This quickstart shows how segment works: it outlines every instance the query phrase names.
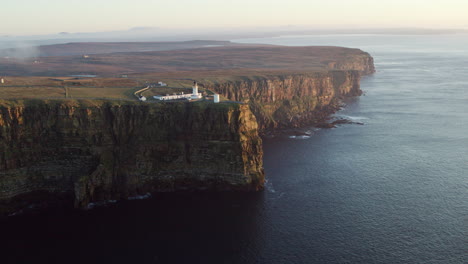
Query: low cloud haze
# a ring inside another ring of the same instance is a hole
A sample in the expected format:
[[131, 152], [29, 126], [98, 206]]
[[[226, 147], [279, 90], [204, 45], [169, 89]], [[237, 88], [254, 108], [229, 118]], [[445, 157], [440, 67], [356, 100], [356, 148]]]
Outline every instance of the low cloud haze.
[[22, 42], [10, 41], [8, 42], [0, 42], [0, 56], [4, 58], [14, 58], [20, 60], [25, 60], [25, 59], [38, 57], [40, 54], [39, 47], [38, 49], [37, 43], [31, 42]]
[[303, 26], [287, 25], [279, 27], [252, 27], [248, 28], [234, 27], [222, 29], [218, 28], [196, 28], [192, 29], [184, 28], [172, 29], [168, 28], [146, 27], [135, 27], [128, 30], [100, 32], [61, 32], [56, 34], [23, 36], [0, 36], [0, 55], [6, 53], [5, 49], [13, 49], [8, 56], [13, 57], [29, 57], [34, 56], [39, 51], [31, 46], [56, 44], [72, 42], [96, 42], [149, 41], [173, 41], [204, 40], [208, 39], [215, 40], [230, 40], [242, 38], [252, 38], [271, 37], [285, 35], [346, 34], [436, 34], [459, 33], [468, 33], [468, 30], [458, 29], [432, 29], [410, 28], [357, 28], [351, 29], [344, 27], [313, 27]]

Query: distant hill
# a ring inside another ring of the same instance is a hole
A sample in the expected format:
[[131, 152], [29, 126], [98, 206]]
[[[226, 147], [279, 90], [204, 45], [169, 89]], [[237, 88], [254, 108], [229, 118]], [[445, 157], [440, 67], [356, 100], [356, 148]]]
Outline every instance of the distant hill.
[[[0, 58], [0, 66], [3, 75], [20, 76], [30, 75], [39, 76], [93, 75], [106, 76], [115, 76], [121, 74], [144, 73], [152, 72], [156, 73], [182, 71], [237, 70], [255, 69], [268, 70], [299, 71], [338, 69], [356, 61], [368, 59], [368, 54], [358, 49], [354, 49], [335, 47], [294, 47], [263, 45], [249, 45], [226, 42], [193, 41], [195, 42], [153, 43], [103, 43], [102, 45], [93, 43], [78, 43], [66, 45], [53, 45], [46, 49], [53, 54], [64, 54], [77, 53], [81, 55], [67, 56], [53, 56], [34, 59], [20, 60]], [[104, 49], [108, 52], [141, 49], [160, 49], [160, 51], [130, 52], [124, 52], [93, 54]], [[216, 44], [223, 44], [226, 46], [212, 47]], [[195, 47], [211, 46], [204, 48]]]
[[136, 52], [161, 51], [185, 49], [196, 48], [211, 46], [227, 46], [233, 44], [229, 41], [193, 40], [195, 41], [173, 42], [84, 42], [48, 45], [36, 47], [25, 46], [14, 48], [0, 50], [0, 57], [17, 57], [18, 53], [22, 58], [25, 54], [31, 57], [66, 56], [96, 54], [102, 54], [122, 52]]

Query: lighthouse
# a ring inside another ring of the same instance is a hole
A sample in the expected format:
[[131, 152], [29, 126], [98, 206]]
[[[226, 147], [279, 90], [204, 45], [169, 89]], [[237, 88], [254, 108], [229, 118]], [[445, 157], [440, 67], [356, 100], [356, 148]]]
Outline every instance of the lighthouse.
[[202, 97], [200, 92], [199, 94], [198, 91], [198, 86], [196, 81], [195, 80], [192, 87], [193, 91], [191, 98], [192, 99], [200, 99]]

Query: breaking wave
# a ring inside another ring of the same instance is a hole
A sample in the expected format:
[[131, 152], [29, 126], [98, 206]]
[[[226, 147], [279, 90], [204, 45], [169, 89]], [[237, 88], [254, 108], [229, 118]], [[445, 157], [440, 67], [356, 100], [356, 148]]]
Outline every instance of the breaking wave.
[[353, 116], [343, 115], [339, 115], [338, 117], [346, 119], [353, 121], [361, 120], [365, 120], [369, 119], [369, 118], [361, 116]]
[[152, 195], [149, 193], [144, 194], [146, 195], [140, 195], [129, 197], [128, 196], [128, 200], [141, 200], [150, 198]]

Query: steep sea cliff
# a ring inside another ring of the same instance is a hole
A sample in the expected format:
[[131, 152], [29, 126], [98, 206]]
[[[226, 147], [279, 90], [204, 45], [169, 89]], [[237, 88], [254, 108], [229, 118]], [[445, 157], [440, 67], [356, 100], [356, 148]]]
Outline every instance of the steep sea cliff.
[[214, 84], [211, 88], [231, 100], [248, 102], [259, 123], [260, 130], [264, 130], [268, 129], [297, 127], [319, 123], [321, 122], [332, 113], [338, 109], [341, 100], [347, 97], [357, 96], [362, 94], [360, 87], [361, 72], [354, 70], [349, 70], [339, 71], [335, 70], [333, 71], [297, 74], [289, 74], [277, 76], [259, 77], [246, 78], [241, 81], [233, 81]]
[[113, 104], [106, 102], [59, 101], [53, 102], [29, 101], [0, 106], [0, 212], [7, 213], [32, 204], [62, 201], [84, 209], [91, 203], [122, 199], [154, 192], [182, 190], [258, 190], [263, 188], [263, 178], [261, 139], [257, 132], [257, 122], [247, 105], [233, 104], [179, 103], [155, 104]]
[[260, 130], [264, 131], [269, 129], [299, 127], [321, 123], [332, 113], [338, 110], [341, 100], [347, 97], [357, 96], [361, 95], [360, 82], [362, 76], [372, 74], [375, 70], [373, 57], [367, 52], [360, 51], [342, 60], [330, 60], [322, 70], [300, 72], [300, 71], [291, 72], [285, 71], [281, 73], [256, 76], [243, 76], [238, 80], [228, 81], [224, 80], [207, 84], [207, 87], [221, 94], [230, 100], [247, 102], [250, 106], [258, 121]]
[[189, 103], [142, 103], [102, 101], [48, 101], [40, 100], [18, 101], [6, 101], [0, 104], [0, 216], [28, 206], [46, 206], [57, 203], [84, 209], [96, 203], [125, 199], [158, 192], [182, 190], [230, 190], [253, 191], [262, 189], [264, 182], [262, 141], [258, 134], [270, 129], [296, 127], [320, 123], [337, 110], [342, 99], [360, 95], [360, 77], [375, 72], [372, 57], [364, 52], [354, 59], [343, 62], [330, 62], [327, 69], [298, 73], [285, 73], [246, 77], [233, 81], [225, 80], [211, 83], [206, 86], [233, 101], [245, 102], [215, 104], [207, 102]]

